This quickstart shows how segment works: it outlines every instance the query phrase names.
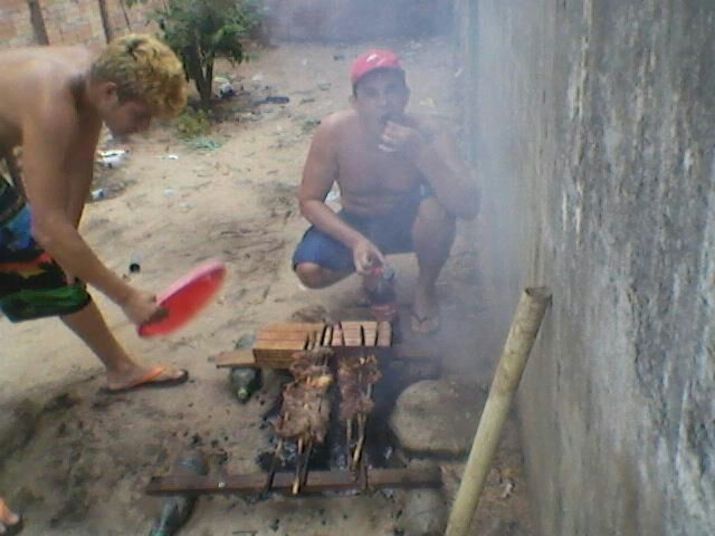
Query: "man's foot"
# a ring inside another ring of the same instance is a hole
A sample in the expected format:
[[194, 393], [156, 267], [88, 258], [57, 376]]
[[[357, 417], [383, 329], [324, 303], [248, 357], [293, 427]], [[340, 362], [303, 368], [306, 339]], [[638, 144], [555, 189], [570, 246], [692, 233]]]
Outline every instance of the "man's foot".
[[416, 333], [426, 335], [435, 333], [440, 327], [440, 319], [439, 308], [434, 289], [427, 291], [422, 290], [418, 288], [416, 292], [411, 317], [411, 329]]
[[157, 365], [149, 368], [138, 367], [129, 374], [112, 376], [109, 376], [107, 385], [103, 391], [110, 394], [122, 393], [140, 388], [149, 387], [169, 387], [179, 385], [185, 383], [189, 378], [189, 373], [183, 369], [170, 369], [169, 367]]
[[11, 511], [2, 498], [0, 498], [0, 535], [5, 536], [9, 536], [17, 534], [23, 529], [22, 517], [21, 516]]

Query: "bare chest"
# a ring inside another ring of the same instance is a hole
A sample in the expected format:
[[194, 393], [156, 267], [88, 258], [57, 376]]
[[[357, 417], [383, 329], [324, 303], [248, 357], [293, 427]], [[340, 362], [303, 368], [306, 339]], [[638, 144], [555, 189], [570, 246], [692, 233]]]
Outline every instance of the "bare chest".
[[378, 195], [382, 193], [391, 193], [407, 191], [413, 189], [419, 182], [419, 173], [414, 165], [398, 155], [380, 150], [378, 147], [366, 147], [360, 144], [345, 146], [338, 153], [338, 181], [343, 191], [359, 194]]

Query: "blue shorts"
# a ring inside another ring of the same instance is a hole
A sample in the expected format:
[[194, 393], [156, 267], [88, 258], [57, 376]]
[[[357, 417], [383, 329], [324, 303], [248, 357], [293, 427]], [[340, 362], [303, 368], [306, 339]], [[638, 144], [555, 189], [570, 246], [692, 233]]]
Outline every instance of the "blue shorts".
[[[377, 246], [383, 254], [390, 254], [410, 252], [414, 250], [412, 238], [412, 229], [421, 201], [427, 196], [422, 189], [408, 195], [387, 214], [375, 218], [352, 214], [343, 209], [338, 213], [339, 217]], [[313, 263], [332, 271], [344, 273], [355, 271], [352, 251], [342, 243], [312, 226], [305, 233], [293, 256], [293, 268], [302, 263]]]

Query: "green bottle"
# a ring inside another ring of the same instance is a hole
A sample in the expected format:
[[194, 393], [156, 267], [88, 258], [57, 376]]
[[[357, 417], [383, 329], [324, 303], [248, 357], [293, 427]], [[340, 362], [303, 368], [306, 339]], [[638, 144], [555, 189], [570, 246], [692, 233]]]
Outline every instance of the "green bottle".
[[231, 388], [238, 400], [242, 403], [246, 403], [254, 393], [258, 391], [262, 386], [262, 372], [260, 368], [246, 367], [236, 367], [231, 369], [229, 380]]
[[[186, 523], [190, 517], [196, 502], [196, 497], [187, 495], [176, 495], [170, 496], [165, 499], [160, 517], [155, 523], [148, 536], [171, 536], [177, 533]], [[174, 474], [206, 475], [209, 471], [204, 457], [198, 452], [193, 452], [178, 461], [174, 467]]]

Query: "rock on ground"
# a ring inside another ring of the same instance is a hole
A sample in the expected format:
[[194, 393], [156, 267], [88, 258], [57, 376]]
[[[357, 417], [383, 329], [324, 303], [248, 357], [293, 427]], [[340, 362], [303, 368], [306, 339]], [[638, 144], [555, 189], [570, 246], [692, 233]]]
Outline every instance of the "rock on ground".
[[421, 381], [414, 384], [401, 393], [390, 420], [390, 427], [404, 450], [411, 454], [451, 458], [465, 455], [469, 451], [487, 395], [486, 391], [478, 385], [461, 383], [447, 379]]

